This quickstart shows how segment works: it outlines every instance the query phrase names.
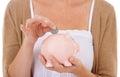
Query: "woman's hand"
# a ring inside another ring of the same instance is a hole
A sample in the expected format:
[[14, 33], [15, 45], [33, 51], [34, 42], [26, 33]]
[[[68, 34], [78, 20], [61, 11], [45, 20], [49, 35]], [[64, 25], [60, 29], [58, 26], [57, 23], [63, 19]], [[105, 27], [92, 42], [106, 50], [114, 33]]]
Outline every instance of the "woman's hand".
[[38, 38], [39, 37], [40, 37], [46, 33], [47, 32], [51, 30], [51, 29], [55, 29], [56, 28], [54, 24], [48, 19], [44, 17], [40, 16], [35, 16], [34, 18], [30, 19], [28, 19], [25, 26], [21, 24], [20, 27], [21, 31], [24, 33], [25, 37], [29, 42], [34, 43], [35, 43], [35, 42]]
[[[71, 61], [72, 66], [66, 67], [67, 66], [63, 66], [63, 64], [60, 64], [52, 55], [50, 59], [51, 60], [53, 67], [46, 67], [47, 69], [55, 71], [62, 73], [68, 73], [66, 72], [71, 73], [75, 75], [77, 76], [75, 77], [95, 77], [95, 75], [91, 73], [91, 72], [86, 69], [79, 59], [78, 59], [74, 57], [73, 56], [69, 58], [70, 63]], [[40, 59], [43, 65], [45, 66], [46, 62], [46, 61], [44, 57], [45, 56], [40, 55]]]

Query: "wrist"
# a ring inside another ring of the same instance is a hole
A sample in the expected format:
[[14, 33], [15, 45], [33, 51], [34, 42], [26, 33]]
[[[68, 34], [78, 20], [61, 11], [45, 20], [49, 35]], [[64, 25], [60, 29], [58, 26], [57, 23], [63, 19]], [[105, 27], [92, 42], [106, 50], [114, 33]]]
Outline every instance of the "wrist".
[[28, 49], [33, 50], [34, 46], [35, 43], [32, 42], [26, 38], [24, 38], [22, 46], [22, 48], [30, 48]]
[[83, 66], [84, 67], [82, 67], [80, 72], [76, 74], [76, 77], [96, 77], [93, 73], [88, 70]]
[[20, 51], [28, 54], [32, 55], [33, 53], [34, 44], [30, 42], [30, 41], [25, 38], [24, 39], [22, 45], [20, 49]]
[[34, 46], [35, 43], [36, 42], [29, 39], [26, 37], [25, 37], [23, 41], [24, 43], [29, 45], [30, 46]]

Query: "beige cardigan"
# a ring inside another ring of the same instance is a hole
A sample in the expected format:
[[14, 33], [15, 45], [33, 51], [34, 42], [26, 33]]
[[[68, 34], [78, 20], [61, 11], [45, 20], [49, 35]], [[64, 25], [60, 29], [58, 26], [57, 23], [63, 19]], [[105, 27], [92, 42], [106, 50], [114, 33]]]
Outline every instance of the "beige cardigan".
[[[103, 0], [96, 0], [95, 2], [95, 6], [93, 14], [92, 28], [92, 32], [94, 44], [94, 64], [92, 72], [97, 75], [95, 76], [97, 77], [117, 77], [117, 45], [116, 28], [116, 22], [115, 13], [113, 8], [110, 4]], [[3, 71], [4, 77], [9, 77], [7, 71], [8, 66], [13, 60], [17, 54], [19, 50], [21, 45], [22, 45], [23, 39], [24, 38], [23, 34], [20, 30], [19, 25], [21, 24], [25, 24], [26, 20], [31, 17], [29, 4], [29, 0], [11, 0], [7, 7], [5, 15], [4, 29], [3, 38], [4, 39], [3, 42]]]

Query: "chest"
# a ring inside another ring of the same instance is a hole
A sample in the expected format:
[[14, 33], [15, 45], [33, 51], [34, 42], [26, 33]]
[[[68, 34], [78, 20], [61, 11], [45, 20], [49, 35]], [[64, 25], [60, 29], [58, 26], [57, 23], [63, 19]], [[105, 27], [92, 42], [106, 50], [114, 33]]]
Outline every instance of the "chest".
[[38, 4], [34, 2], [34, 12], [36, 15], [40, 15], [46, 17], [52, 21], [55, 25], [57, 25], [59, 29], [81, 29], [88, 30], [89, 19], [90, 11], [90, 4], [85, 5], [81, 6], [73, 7], [65, 6], [67, 7], [63, 6], [65, 7], [51, 6], [47, 6], [40, 4], [42, 5], [38, 5]]

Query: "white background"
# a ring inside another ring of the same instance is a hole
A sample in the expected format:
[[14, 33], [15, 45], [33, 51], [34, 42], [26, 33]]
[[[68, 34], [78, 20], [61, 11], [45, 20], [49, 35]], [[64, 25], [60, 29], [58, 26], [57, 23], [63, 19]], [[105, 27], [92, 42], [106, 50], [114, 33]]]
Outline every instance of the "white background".
[[[119, 53], [120, 49], [119, 46], [120, 48], [120, 7], [119, 9], [120, 5], [120, 0], [105, 0], [107, 1], [113, 5], [115, 9], [116, 12], [117, 22], [118, 36], [118, 77], [120, 77], [120, 51]], [[7, 4], [10, 0], [0, 0], [0, 77], [4, 77], [2, 75], [2, 34], [3, 32], [2, 33], [3, 27], [3, 21], [5, 9]]]

